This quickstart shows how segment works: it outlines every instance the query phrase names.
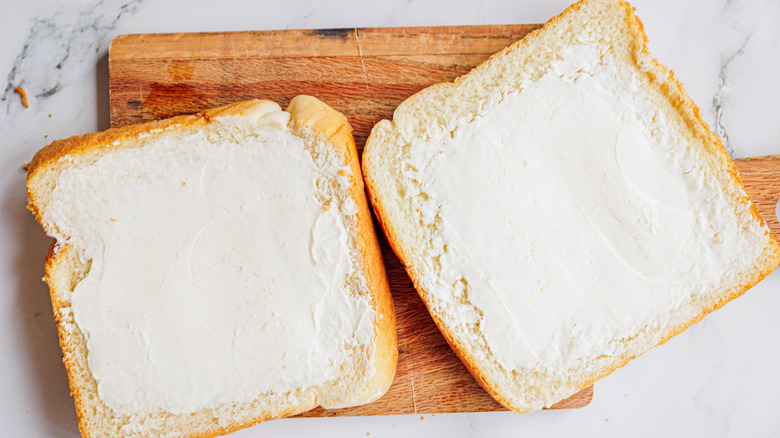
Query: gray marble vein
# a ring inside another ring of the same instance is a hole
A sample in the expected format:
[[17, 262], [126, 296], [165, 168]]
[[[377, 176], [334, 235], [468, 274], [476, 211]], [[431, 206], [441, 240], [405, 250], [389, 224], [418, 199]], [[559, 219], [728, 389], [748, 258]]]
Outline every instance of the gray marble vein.
[[728, 75], [728, 71], [733, 62], [745, 53], [746, 47], [750, 39], [751, 34], [748, 34], [743, 42], [737, 50], [722, 61], [718, 73], [717, 91], [716, 91], [712, 101], [715, 113], [715, 124], [714, 128], [715, 132], [721, 139], [729, 154], [733, 155], [734, 151], [730, 143], [728, 133], [724, 121], [724, 116], [723, 111], [725, 103], [725, 92], [730, 85]]
[[713, 130], [719, 136], [730, 155], [734, 155], [734, 149], [726, 125], [726, 116], [723, 110], [730, 105], [729, 92], [733, 86], [733, 80], [728, 76], [734, 63], [744, 55], [753, 34], [752, 29], [755, 25], [743, 23], [746, 14], [744, 2], [737, 0], [726, 0], [720, 11], [721, 20], [735, 31], [741, 40], [735, 48], [722, 54], [718, 69], [716, 90], [713, 96], [712, 102], [715, 118]]
[[126, 0], [119, 2], [101, 0], [73, 11], [69, 4], [59, 5], [47, 15], [36, 17], [33, 21], [22, 49], [17, 55], [7, 78], [5, 91], [0, 99], [6, 103], [6, 112], [10, 112], [10, 99], [13, 95], [15, 88], [20, 86], [26, 89], [28, 95], [40, 99], [45, 99], [59, 92], [70, 78], [64, 73], [73, 70], [71, 66], [90, 60], [105, 44], [106, 37], [124, 15], [135, 13], [143, 0]]

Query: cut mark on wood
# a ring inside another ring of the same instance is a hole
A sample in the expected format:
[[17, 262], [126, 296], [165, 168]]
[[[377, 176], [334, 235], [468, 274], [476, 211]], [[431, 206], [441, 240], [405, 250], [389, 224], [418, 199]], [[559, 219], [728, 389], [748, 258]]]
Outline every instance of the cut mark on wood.
[[354, 33], [357, 44], [358, 51], [358, 55], [361, 63], [362, 72], [363, 72], [364, 83], [367, 95], [369, 95], [369, 85], [368, 76], [365, 65], [361, 44], [360, 42], [359, 29], [355, 28]]
[[410, 378], [411, 387], [411, 391], [413, 406], [414, 413], [418, 413], [417, 401], [416, 398], [416, 392], [414, 382], [414, 378], [413, 374]]

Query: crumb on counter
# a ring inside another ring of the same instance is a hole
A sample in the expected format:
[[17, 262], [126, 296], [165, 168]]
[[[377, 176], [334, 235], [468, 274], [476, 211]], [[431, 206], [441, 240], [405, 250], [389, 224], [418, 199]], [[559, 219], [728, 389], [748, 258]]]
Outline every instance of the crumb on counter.
[[28, 169], [29, 163], [24, 163], [22, 164], [22, 168], [24, 171], [28, 171]]
[[51, 113], [47, 115], [49, 116], [47, 117], [52, 118], [52, 114]]
[[15, 92], [17, 92], [21, 97], [22, 103], [25, 108], [29, 108], [28, 100], [26, 91], [20, 86], [15, 88]]

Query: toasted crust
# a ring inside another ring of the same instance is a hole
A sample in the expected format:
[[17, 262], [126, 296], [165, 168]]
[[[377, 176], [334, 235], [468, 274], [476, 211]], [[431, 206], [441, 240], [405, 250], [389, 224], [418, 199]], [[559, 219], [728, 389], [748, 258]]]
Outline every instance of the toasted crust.
[[[349, 224], [357, 236], [364, 274], [374, 310], [375, 355], [376, 373], [360, 393], [338, 402], [345, 406], [364, 404], [374, 400], [386, 392], [394, 376], [397, 357], [395, 315], [384, 267], [368, 209], [351, 127], [343, 115], [313, 97], [300, 96], [292, 100], [288, 108], [291, 118], [289, 125], [294, 134], [312, 136], [326, 141], [351, 169], [351, 196], [358, 208], [357, 218]], [[116, 414], [97, 397], [97, 383], [88, 369], [86, 339], [74, 321], [67, 295], [83, 277], [88, 269], [80, 263], [72, 245], [53, 242], [46, 257], [46, 281], [49, 286], [63, 357], [79, 419], [79, 427], [83, 435], [91, 437], [106, 436], [105, 426], [99, 422], [99, 418], [109, 418], [119, 424], [138, 420], [125, 415]], [[208, 110], [197, 114], [174, 117], [170, 119], [113, 129], [54, 142], [37, 153], [28, 167], [28, 207], [48, 234], [57, 234], [56, 226], [47, 221], [41, 208], [40, 198], [53, 189], [53, 181], [68, 161], [81, 160], [85, 163], [92, 162], [110, 150], [107, 146], [118, 141], [125, 147], [136, 147], [132, 140], [170, 129], [183, 130], [196, 129], [213, 122], [214, 118], [222, 116], [241, 116], [258, 106], [273, 103], [265, 100], [251, 100]], [[175, 415], [166, 413], [154, 414], [148, 421], [158, 424], [144, 432], [143, 436], [211, 437], [224, 434], [268, 420], [305, 412], [320, 404], [313, 393], [298, 392], [297, 403], [273, 407], [270, 411], [260, 409], [263, 396], [245, 405], [204, 409], [193, 414]], [[220, 419], [223, 415], [235, 418], [229, 422]]]
[[[354, 234], [359, 236], [358, 245], [364, 261], [364, 274], [372, 294], [372, 306], [375, 311], [374, 323], [376, 344], [376, 363], [390, 365], [379, 369], [364, 391], [355, 397], [355, 401], [362, 400], [373, 401], [386, 392], [393, 380], [398, 356], [395, 312], [380, 248], [370, 215], [359, 160], [351, 126], [345, 116], [314, 97], [301, 95], [291, 100], [287, 110], [291, 115], [290, 125], [294, 132], [311, 131], [323, 136], [341, 153], [343, 163], [350, 166], [351, 196], [358, 206], [358, 220], [352, 223]], [[354, 404], [350, 401], [344, 405]]]
[[[446, 121], [477, 113], [477, 107], [468, 99], [486, 94], [484, 83], [490, 84], [499, 77], [505, 57], [519, 53], [528, 54], [523, 62], [528, 63], [533, 54], [555, 28], [568, 26], [575, 16], [587, 16], [595, 12], [614, 16], [620, 31], [625, 32], [626, 38], [621, 42], [632, 55], [634, 60], [650, 60], [647, 72], [674, 109], [685, 122], [692, 134], [704, 144], [702, 155], [707, 165], [719, 170], [719, 177], [728, 188], [736, 212], [748, 205], [751, 219], [766, 225], [744, 191], [737, 169], [717, 136], [709, 130], [698, 109], [685, 92], [682, 84], [673, 72], [651, 57], [647, 47], [647, 39], [641, 23], [628, 3], [620, 0], [582, 0], [550, 20], [541, 28], [496, 54], [466, 75], [458, 78], [452, 82], [433, 85], [410, 97], [397, 108], [392, 122], [382, 121], [374, 127], [367, 141], [363, 159], [363, 172], [372, 205], [391, 246], [405, 266], [419, 294], [444, 337], [481, 386], [502, 405], [517, 412], [526, 412], [537, 409], [513, 402], [487, 374], [464, 343], [459, 340], [442, 320], [434, 307], [434, 300], [421, 279], [422, 275], [411, 254], [413, 244], [401, 229], [400, 212], [393, 210], [388, 189], [384, 188], [382, 154], [393, 148], [385, 139], [392, 138], [407, 141], [417, 135], [427, 135], [428, 126], [445, 126]], [[693, 305], [702, 310], [689, 319], [666, 329], [657, 345], [661, 344], [729, 301], [739, 296], [766, 276], [780, 263], [780, 248], [767, 230], [767, 242], [762, 257], [763, 263], [714, 300], [702, 297]], [[578, 376], [571, 385], [566, 385], [566, 391], [562, 399], [586, 388], [645, 351], [627, 348], [609, 366], [592, 375]]]

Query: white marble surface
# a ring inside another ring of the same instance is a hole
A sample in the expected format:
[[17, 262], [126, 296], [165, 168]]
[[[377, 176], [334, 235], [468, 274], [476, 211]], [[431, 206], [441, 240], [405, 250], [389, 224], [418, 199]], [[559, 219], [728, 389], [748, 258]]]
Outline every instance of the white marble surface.
[[[305, 2], [251, 1], [230, 3], [201, 0], [190, 2], [140, 0], [116, 2], [90, 0], [21, 2], [4, 1], [0, 22], [0, 75], [6, 79], [0, 100], [0, 339], [0, 435], [17, 437], [78, 436], [75, 412], [69, 393], [46, 286], [40, 281], [48, 241], [26, 209], [23, 164], [48, 141], [108, 127], [107, 50], [111, 38], [124, 33], [386, 26], [484, 24], [542, 22], [561, 11], [569, 1], [510, 0], [487, 2], [461, 0], [364, 2], [358, 1]], [[277, 420], [235, 433], [236, 437], [273, 436], [462, 436], [734, 436], [780, 436], [780, 378], [776, 370], [780, 359], [780, 272], [776, 271], [752, 290], [678, 336], [597, 383], [593, 402], [585, 409], [524, 414], [504, 413]], [[709, 123], [724, 140], [734, 157], [780, 154], [780, 87], [776, 79], [780, 68], [780, 2], [773, 0], [638, 0], [634, 4], [649, 36], [651, 53], [676, 71]], [[30, 95], [30, 107], [25, 109], [12, 88], [22, 85]]]

